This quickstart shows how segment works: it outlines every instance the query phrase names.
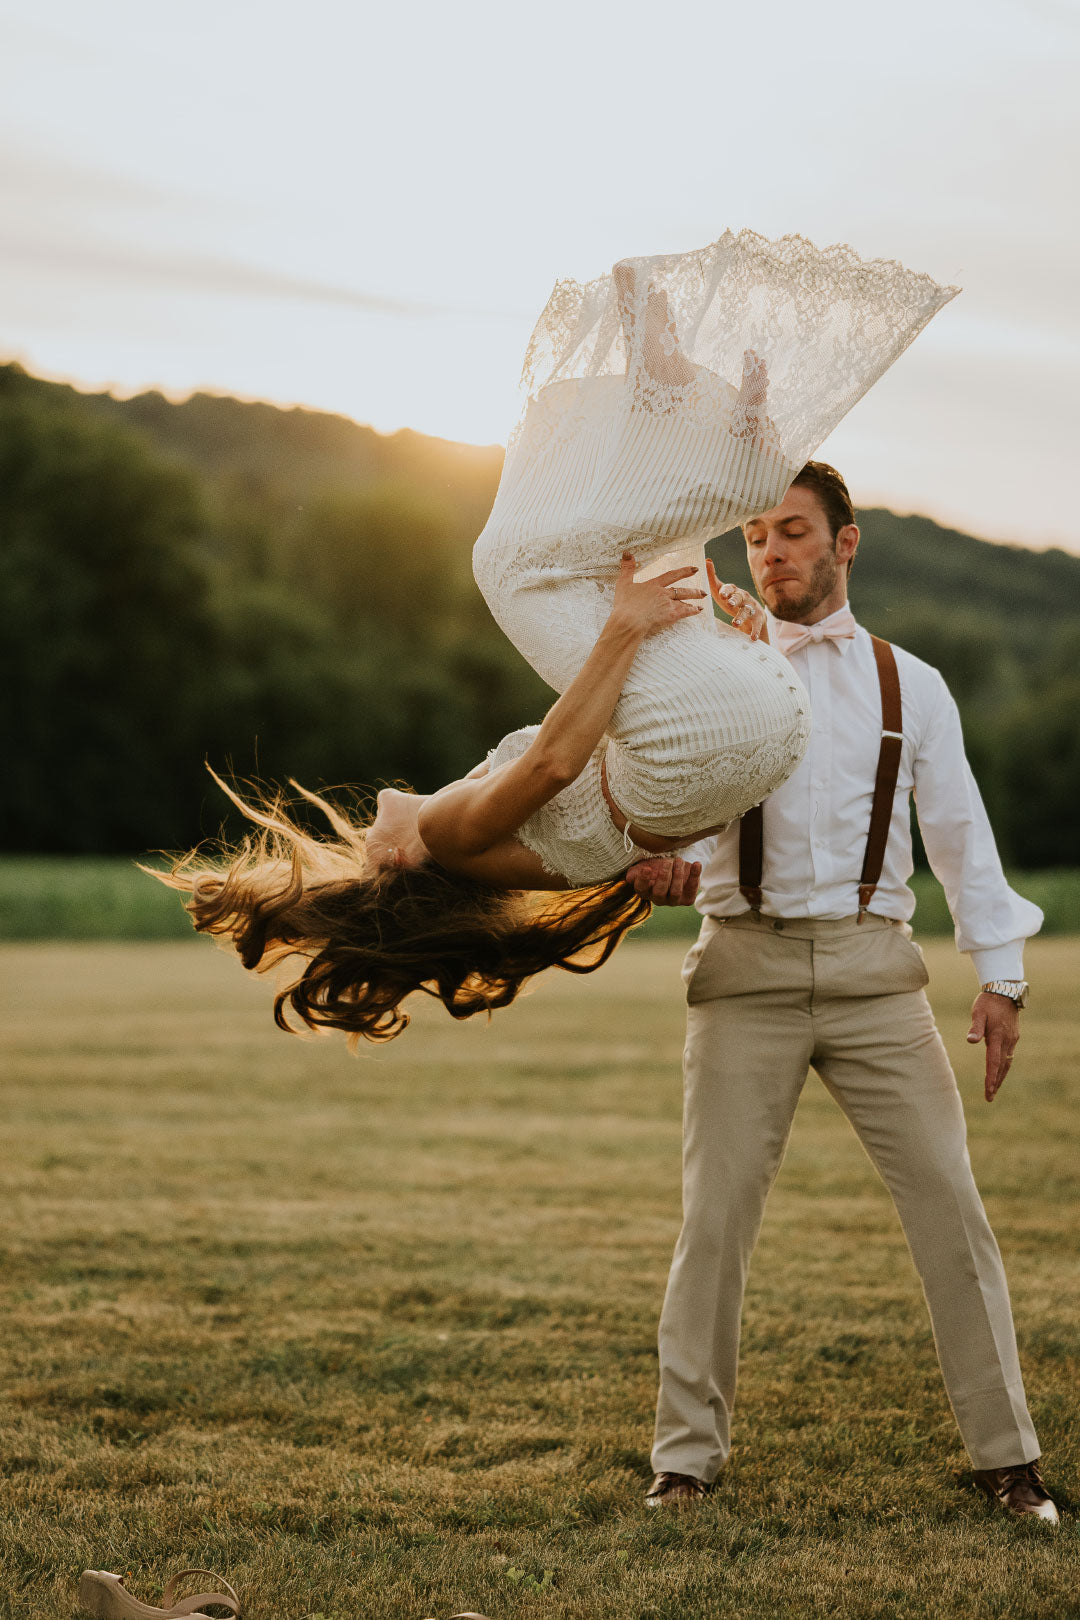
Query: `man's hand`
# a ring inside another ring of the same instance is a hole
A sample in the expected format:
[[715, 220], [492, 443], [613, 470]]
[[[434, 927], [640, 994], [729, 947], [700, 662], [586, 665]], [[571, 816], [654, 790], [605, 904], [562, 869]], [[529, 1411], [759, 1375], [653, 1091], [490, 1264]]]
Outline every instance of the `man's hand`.
[[723, 612], [731, 616], [733, 628], [743, 631], [752, 640], [762, 639], [768, 641], [767, 619], [763, 607], [749, 593], [732, 584], [725, 584], [720, 581], [711, 559], [707, 559], [707, 574], [713, 599]]
[[636, 863], [626, 871], [625, 880], [638, 894], [649, 899], [656, 905], [687, 906], [692, 904], [697, 892], [701, 871], [701, 862], [689, 863], [678, 857], [657, 856]]
[[1008, 1073], [1014, 1052], [1020, 1038], [1019, 1009], [1009, 997], [992, 992], [980, 992], [973, 1005], [971, 1027], [966, 1038], [971, 1045], [986, 1040], [985, 1096], [988, 1103], [992, 1101]]

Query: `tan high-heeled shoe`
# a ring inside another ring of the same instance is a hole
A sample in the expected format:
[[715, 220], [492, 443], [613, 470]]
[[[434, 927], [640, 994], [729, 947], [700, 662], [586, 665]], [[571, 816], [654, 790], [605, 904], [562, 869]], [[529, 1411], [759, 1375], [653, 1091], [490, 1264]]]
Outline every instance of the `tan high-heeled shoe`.
[[[145, 1604], [133, 1596], [123, 1584], [123, 1577], [104, 1571], [85, 1570], [80, 1577], [78, 1591], [80, 1607], [95, 1620], [215, 1620], [204, 1612], [204, 1605], [225, 1609], [233, 1618], [241, 1615], [240, 1601], [233, 1587], [219, 1575], [204, 1569], [185, 1569], [170, 1577], [163, 1593], [161, 1607]], [[191, 1575], [207, 1576], [225, 1590], [204, 1591], [174, 1602], [178, 1582]]]

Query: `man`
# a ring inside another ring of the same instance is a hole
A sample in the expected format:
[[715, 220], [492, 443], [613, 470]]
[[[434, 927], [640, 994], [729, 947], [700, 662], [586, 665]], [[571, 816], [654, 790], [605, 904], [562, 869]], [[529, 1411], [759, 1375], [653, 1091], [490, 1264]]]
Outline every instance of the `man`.
[[[836, 469], [811, 461], [778, 506], [744, 525], [749, 564], [774, 644], [787, 653], [810, 694], [813, 726], [809, 750], [794, 775], [762, 806], [755, 857], [753, 821], [731, 827], [710, 847], [701, 881], [702, 930], [683, 967], [689, 1012], [685, 1064], [684, 1217], [659, 1325], [660, 1382], [649, 1506], [680, 1504], [703, 1497], [728, 1458], [743, 1291], [769, 1188], [777, 1174], [808, 1066], [814, 1068], [847, 1116], [892, 1195], [926, 1294], [947, 1392], [979, 1486], [1006, 1510], [1057, 1523], [1057, 1511], [1038, 1474], [1039, 1447], [1026, 1406], [1004, 1270], [971, 1173], [960, 1097], [924, 991], [928, 976], [907, 922], [914, 909], [909, 800], [914, 792], [926, 853], [949, 898], [959, 948], [970, 953], [980, 982], [967, 1040], [986, 1045], [985, 1096], [992, 1101], [1012, 1062], [1024, 998], [1022, 943], [1041, 926], [1041, 912], [1007, 887], [980, 795], [966, 763], [957, 709], [939, 673], [905, 651], [876, 645], [847, 608], [847, 577], [860, 539], [848, 492]], [[696, 893], [698, 868], [679, 863], [642, 862], [627, 875], [637, 889], [664, 903], [689, 903]], [[862, 869], [878, 774], [885, 773], [878, 796], [876, 872]], [[888, 699], [883, 661], [899, 674], [899, 693]], [[895, 787], [885, 767], [892, 747]]]

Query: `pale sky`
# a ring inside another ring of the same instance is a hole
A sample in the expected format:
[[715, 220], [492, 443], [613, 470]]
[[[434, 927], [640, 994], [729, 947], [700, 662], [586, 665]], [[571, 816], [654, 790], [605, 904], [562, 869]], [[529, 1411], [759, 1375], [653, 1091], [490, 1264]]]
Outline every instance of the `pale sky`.
[[857, 502], [924, 512], [987, 537], [1080, 548], [1080, 509], [1071, 474], [1080, 415], [1080, 97], [1080, 0], [913, 0], [886, 8], [870, 0], [666, 1], [532, 0], [305, 0], [305, 5], [203, 0], [164, 9], [139, 0], [0, 0], [0, 354], [44, 375], [125, 393], [158, 386], [175, 398], [196, 388], [338, 411], [387, 431], [401, 426], [468, 442], [504, 442], [519, 408], [516, 385], [527, 337], [556, 277], [598, 275], [622, 256], [693, 249], [734, 228], [848, 242], [865, 256], [891, 257], [965, 288], [818, 451], [845, 472]]

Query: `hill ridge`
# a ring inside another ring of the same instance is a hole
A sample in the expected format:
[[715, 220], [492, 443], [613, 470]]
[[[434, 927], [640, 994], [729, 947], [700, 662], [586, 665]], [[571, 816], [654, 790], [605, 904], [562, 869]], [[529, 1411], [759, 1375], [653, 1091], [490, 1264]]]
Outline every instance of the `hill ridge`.
[[[296, 478], [306, 493], [332, 486], [342, 490], [407, 474], [445, 491], [447, 474], [458, 474], [465, 482], [480, 481], [493, 499], [504, 453], [500, 444], [481, 445], [425, 434], [405, 426], [388, 434], [338, 412], [198, 390], [175, 402], [155, 388], [122, 398], [105, 389], [87, 391], [34, 376], [16, 361], [0, 365], [0, 387], [6, 373], [39, 395], [97, 412], [153, 438], [161, 449], [190, 458], [202, 473], [217, 477], [227, 465], [234, 476], [265, 473], [266, 439], [272, 439], [280, 457], [280, 476]], [[887, 507], [866, 506], [857, 508], [864, 535], [877, 537], [883, 529], [902, 529], [906, 535], [931, 533], [942, 546], [992, 548], [1026, 564], [1032, 559], [1054, 558], [1055, 578], [1080, 578], [1080, 556], [1059, 545], [1037, 547], [962, 530], [919, 512], [897, 512]], [[305, 455], [312, 457], [305, 474], [301, 469]], [[860, 550], [860, 569], [867, 552]]]

